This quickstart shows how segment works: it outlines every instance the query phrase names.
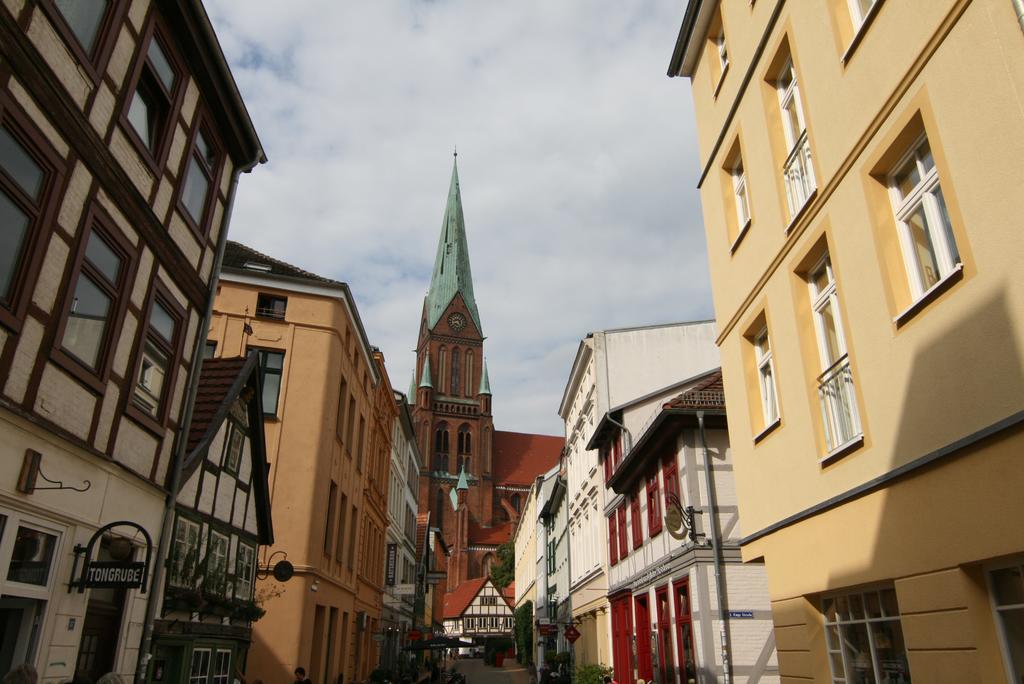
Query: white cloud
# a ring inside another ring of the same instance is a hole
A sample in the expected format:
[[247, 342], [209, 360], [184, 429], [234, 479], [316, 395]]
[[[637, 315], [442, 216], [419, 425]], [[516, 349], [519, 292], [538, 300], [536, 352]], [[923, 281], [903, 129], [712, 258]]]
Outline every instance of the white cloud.
[[422, 298], [429, 281], [450, 175], [452, 146], [458, 144], [460, 175], [476, 294], [483, 322], [497, 428], [555, 434], [563, 431], [556, 410], [579, 339], [593, 329], [711, 317], [704, 240], [696, 189], [697, 157], [688, 83], [664, 75], [683, 11], [680, 2], [567, 0], [464, 0], [349, 2], [207, 0], [207, 7], [271, 162], [241, 180], [230, 237], [308, 270], [350, 283], [371, 341], [384, 351], [392, 384], [404, 392], [408, 386]]

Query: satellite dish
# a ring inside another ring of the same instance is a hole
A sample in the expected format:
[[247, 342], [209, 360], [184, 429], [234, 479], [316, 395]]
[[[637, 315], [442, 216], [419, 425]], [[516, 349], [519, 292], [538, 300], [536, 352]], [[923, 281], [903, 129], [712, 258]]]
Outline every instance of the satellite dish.
[[272, 573], [275, 579], [280, 582], [285, 582], [291, 579], [295, 572], [293, 564], [287, 560], [281, 560], [275, 564]]

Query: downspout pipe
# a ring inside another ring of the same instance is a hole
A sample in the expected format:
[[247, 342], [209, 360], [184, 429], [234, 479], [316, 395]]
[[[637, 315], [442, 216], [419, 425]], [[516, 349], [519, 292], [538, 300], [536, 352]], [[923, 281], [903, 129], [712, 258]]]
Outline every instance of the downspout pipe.
[[723, 567], [719, 534], [717, 503], [714, 487], [712, 483], [713, 472], [711, 459], [706, 440], [704, 416], [704, 411], [696, 411], [697, 416], [705, 471], [705, 482], [708, 507], [709, 528], [707, 534], [711, 541], [713, 554], [718, 610], [721, 622], [720, 633], [723, 667], [724, 683], [729, 684], [732, 680], [732, 672], [730, 635], [726, 600], [725, 596], [723, 578]]
[[187, 393], [185, 399], [183, 416], [172, 457], [172, 476], [166, 498], [157, 550], [152, 566], [149, 588], [149, 593], [134, 682], [141, 684], [145, 681], [149, 662], [152, 656], [153, 629], [156, 617], [157, 604], [162, 603], [161, 591], [168, 556], [177, 499], [180, 490], [187, 444], [193, 416], [193, 410], [203, 363], [203, 355], [207, 333], [210, 327], [231, 216], [233, 211], [239, 177], [242, 172], [248, 172], [265, 158], [244, 167], [236, 167], [232, 173], [227, 204], [219, 235], [209, 283], [209, 293], [204, 315], [197, 330], [192, 356], [193, 362], [189, 373]]
[[1022, 32], [1024, 32], [1024, 0], [1011, 0], [1016, 16], [1017, 20]]

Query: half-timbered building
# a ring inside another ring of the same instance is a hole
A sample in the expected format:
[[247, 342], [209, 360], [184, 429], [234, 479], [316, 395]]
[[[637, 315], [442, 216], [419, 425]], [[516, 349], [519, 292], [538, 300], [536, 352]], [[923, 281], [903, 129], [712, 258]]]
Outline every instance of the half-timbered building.
[[447, 593], [444, 608], [444, 627], [446, 636], [461, 638], [465, 640], [482, 640], [488, 637], [511, 637], [513, 630], [513, 608], [508, 595], [497, 588], [488, 576], [465, 581], [454, 590]]
[[152, 671], [154, 681], [226, 681], [237, 672], [244, 672], [251, 635], [250, 624], [264, 615], [261, 598], [255, 591], [259, 546], [274, 542], [268, 492], [267, 465], [262, 421], [263, 413], [259, 380], [260, 370], [256, 351], [246, 357], [207, 359], [202, 370], [177, 506], [162, 614], [156, 625], [157, 636]]
[[[43, 682], [64, 682], [78, 675], [94, 679], [109, 671], [131, 676], [136, 670], [153, 588], [149, 585], [167, 501], [166, 495], [187, 393], [205, 337], [204, 320], [239, 175], [265, 159], [260, 144], [200, 0], [15, 1], [0, 3], [0, 527], [0, 623], [0, 673], [22, 662], [35, 665]], [[140, 580], [112, 587], [85, 572], [98, 564], [146, 564]]]

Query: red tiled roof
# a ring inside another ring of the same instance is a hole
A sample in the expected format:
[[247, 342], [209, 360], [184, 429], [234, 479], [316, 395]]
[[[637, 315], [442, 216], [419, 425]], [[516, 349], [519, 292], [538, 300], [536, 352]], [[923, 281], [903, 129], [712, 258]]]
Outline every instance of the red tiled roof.
[[468, 544], [496, 545], [500, 545], [510, 540], [512, 532], [512, 526], [511, 522], [492, 527], [484, 528], [474, 521], [470, 519], [469, 526]]
[[708, 409], [725, 410], [724, 388], [721, 370], [719, 369], [711, 374], [707, 379], [672, 399], [664, 404], [664, 409]]
[[493, 439], [493, 478], [496, 485], [506, 484], [527, 486], [531, 485], [538, 475], [548, 470], [555, 465], [564, 446], [564, 438], [555, 436], [499, 431], [495, 431]]
[[514, 603], [515, 597], [515, 582], [513, 581], [503, 589], [502, 588], [502, 593], [508, 603], [511, 605]]
[[454, 591], [445, 594], [443, 617], [446, 619], [460, 617], [480, 591], [484, 585], [488, 582], [489, 578], [484, 577], [468, 580], [459, 585]]
[[187, 454], [191, 452], [203, 438], [223, 403], [228, 393], [236, 381], [247, 360], [244, 356], [243, 357], [213, 358], [204, 361], [193, 411], [192, 421], [187, 446]]

